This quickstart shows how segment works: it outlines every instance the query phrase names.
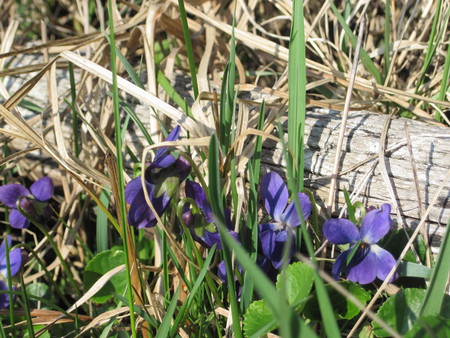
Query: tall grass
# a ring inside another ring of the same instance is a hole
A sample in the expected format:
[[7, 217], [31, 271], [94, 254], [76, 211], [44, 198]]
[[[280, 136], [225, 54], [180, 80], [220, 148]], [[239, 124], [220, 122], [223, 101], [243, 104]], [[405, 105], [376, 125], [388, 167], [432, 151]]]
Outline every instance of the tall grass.
[[127, 215], [127, 211], [125, 199], [124, 168], [122, 149], [122, 139], [121, 120], [119, 108], [119, 98], [117, 82], [117, 76], [115, 38], [112, 0], [108, 1], [109, 24], [110, 36], [109, 34], [110, 48], [110, 62], [112, 73], [113, 113], [114, 117], [115, 142], [116, 152], [117, 178], [117, 182], [112, 182], [117, 184], [116, 190], [118, 194], [116, 197], [116, 203], [118, 204], [119, 218], [119, 222], [121, 225], [121, 232], [123, 243], [123, 247], [125, 254], [125, 263], [126, 269], [128, 302], [130, 310], [130, 324], [131, 332], [133, 337], [137, 337], [135, 326], [135, 318], [133, 306], [134, 302], [134, 297], [133, 292], [135, 287], [132, 283], [131, 276], [131, 269], [129, 257], [135, 256], [129, 253], [129, 251], [134, 249], [129, 247]]

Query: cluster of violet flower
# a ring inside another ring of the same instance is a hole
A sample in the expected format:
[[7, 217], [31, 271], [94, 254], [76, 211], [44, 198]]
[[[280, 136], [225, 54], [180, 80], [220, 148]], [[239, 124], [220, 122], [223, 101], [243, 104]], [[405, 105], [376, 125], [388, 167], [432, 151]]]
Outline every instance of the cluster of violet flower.
[[[343, 271], [348, 279], [361, 284], [372, 283], [377, 277], [384, 281], [395, 264], [395, 260], [391, 254], [376, 244], [391, 229], [390, 205], [384, 204], [381, 208], [369, 211], [362, 221], [360, 229], [347, 219], [330, 219], [323, 225], [323, 233], [329, 242], [336, 245], [350, 244], [349, 249], [341, 253], [336, 260], [331, 273], [337, 281]], [[270, 221], [259, 225], [259, 235], [260, 253], [257, 264], [266, 272], [269, 265], [276, 269], [282, 267], [284, 256], [284, 247], [288, 241], [288, 237], [292, 235], [291, 246], [287, 258], [291, 260], [295, 252], [295, 228], [308, 219], [312, 209], [311, 201], [305, 193], [299, 193], [296, 197], [301, 207], [301, 216], [298, 212], [294, 201], [289, 201], [288, 187], [278, 173], [270, 172], [263, 176], [260, 186], [261, 199], [270, 218]], [[154, 160], [149, 164], [145, 171], [144, 181], [148, 196], [158, 216], [162, 216], [179, 186], [188, 176], [191, 168], [189, 162], [181, 156], [176, 157], [168, 152], [168, 148], [160, 148], [156, 153]], [[206, 248], [211, 248], [215, 243], [218, 249], [222, 248], [215, 218], [205, 192], [200, 184], [188, 179], [185, 184], [186, 198], [183, 203], [182, 220], [196, 241]], [[155, 216], [146, 202], [141, 177], [137, 177], [128, 183], [125, 190], [126, 200], [130, 207], [128, 218], [129, 224], [137, 228], [152, 227], [157, 223]], [[231, 235], [238, 241], [238, 234], [234, 231], [230, 215], [230, 210], [226, 209], [225, 213], [227, 226]], [[166, 141], [173, 141], [178, 139], [181, 127], [176, 127], [168, 136]], [[218, 272], [221, 279], [226, 280], [225, 266], [223, 261], [219, 266]], [[398, 276], [394, 275], [391, 281]]]
[[[0, 246], [0, 291], [9, 291], [8, 283], [8, 279], [15, 276], [19, 271], [22, 265], [22, 253], [20, 248], [9, 250], [11, 248], [12, 242], [11, 236], [7, 235]], [[9, 307], [10, 298], [8, 293], [0, 293], [0, 309], [4, 309]], [[6, 241], [8, 245], [9, 257], [9, 272], [8, 274], [7, 257], [8, 253], [7, 252]]]
[[[46, 222], [51, 215], [51, 209], [49, 205], [49, 201], [52, 197], [54, 193], [54, 188], [53, 181], [48, 177], [43, 177], [32, 184], [29, 189], [22, 185], [16, 183], [0, 186], [0, 202], [7, 207], [11, 209], [9, 212], [8, 221], [12, 228], [21, 229], [28, 228], [30, 221], [29, 217], [40, 222]], [[10, 250], [12, 242], [11, 236], [7, 235], [4, 239], [0, 247], [0, 291], [9, 291], [8, 280], [15, 276], [20, 270], [23, 260], [22, 256], [27, 254], [18, 248]], [[0, 293], [0, 310], [9, 307], [9, 295], [6, 293]], [[7, 264], [9, 255], [9, 273]], [[7, 252], [8, 247], [9, 254]]]

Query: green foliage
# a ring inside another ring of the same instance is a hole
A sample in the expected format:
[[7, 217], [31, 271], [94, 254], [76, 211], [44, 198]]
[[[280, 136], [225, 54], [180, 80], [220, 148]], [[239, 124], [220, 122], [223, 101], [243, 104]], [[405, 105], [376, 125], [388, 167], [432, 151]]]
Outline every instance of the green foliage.
[[30, 307], [35, 308], [37, 307], [37, 303], [39, 303], [34, 299], [32, 298], [33, 296], [43, 298], [47, 298], [47, 299], [51, 298], [51, 295], [49, 291], [49, 287], [47, 284], [40, 282], [33, 282], [35, 283], [28, 284], [26, 287], [26, 291], [29, 298], [29, 303]]
[[[379, 309], [377, 315], [395, 330], [402, 334], [406, 333], [413, 328], [413, 326], [419, 317], [421, 306], [425, 298], [426, 290], [422, 289], [409, 289], [401, 290], [396, 294], [387, 299]], [[374, 334], [378, 337], [387, 337], [390, 335], [382, 329], [376, 322], [372, 322]], [[450, 296], [445, 295], [444, 301], [446, 305], [450, 303]], [[444, 311], [444, 315], [449, 316], [448, 311]]]
[[[87, 291], [94, 285], [97, 280], [110, 270], [123, 264], [125, 257], [124, 252], [120, 250], [107, 250], [96, 255], [86, 266], [84, 273], [84, 281], [83, 279], [84, 290]], [[123, 294], [123, 293], [126, 288], [127, 282], [125, 272], [121, 272], [110, 279], [92, 299], [95, 303], [104, 303], [113, 297], [113, 293]]]
[[254, 302], [250, 304], [247, 311], [244, 316], [244, 330], [246, 337], [257, 337], [267, 333], [275, 329], [278, 325], [272, 313], [264, 300], [260, 300]]
[[[412, 236], [413, 230], [411, 229], [399, 229], [394, 232], [392, 236], [387, 239], [380, 240], [380, 245], [387, 250], [392, 253], [393, 257], [398, 257], [405, 246], [409, 240], [409, 236]], [[426, 246], [423, 237], [419, 234], [413, 244], [416, 252], [418, 255], [422, 263], [425, 263]], [[410, 249], [404, 257], [404, 261], [416, 263], [416, 259], [411, 249]], [[405, 232], [405, 230], [408, 234], [408, 237]]]
[[419, 317], [414, 323], [410, 331], [409, 331], [403, 336], [406, 338], [415, 338], [430, 337], [446, 338], [450, 336], [450, 320], [439, 316], [427, 316], [425, 317]]
[[447, 224], [446, 232], [442, 242], [441, 248], [426, 295], [420, 311], [421, 316], [437, 315], [444, 305], [444, 295], [448, 287], [448, 282], [450, 267], [450, 233], [449, 229], [450, 225], [450, 219]]
[[314, 282], [314, 272], [309, 266], [300, 262], [296, 262], [286, 267], [284, 271], [277, 276], [277, 281], [276, 286], [278, 290], [283, 290], [287, 300], [290, 305], [296, 307], [296, 311], [301, 311], [304, 305], [303, 301], [309, 296]]
[[295, 180], [299, 187], [299, 191], [303, 191], [304, 165], [304, 133], [306, 113], [306, 71], [305, 48], [304, 18], [303, 11], [303, 1], [293, 1], [293, 12], [292, 25], [290, 34], [289, 57], [289, 106], [288, 117], [289, 121], [288, 128], [288, 144], [289, 148], [292, 152], [292, 158], [290, 170], [293, 174], [292, 178]]
[[[352, 319], [360, 312], [359, 308], [351, 301], [346, 297], [333, 288], [330, 284], [326, 285], [326, 289], [330, 298], [330, 301], [333, 305], [334, 314], [337, 319]], [[363, 304], [367, 304], [367, 303], [371, 297], [371, 293], [358, 284], [348, 281], [343, 281], [338, 283], [355, 297]], [[321, 317], [317, 296], [316, 297], [315, 292], [306, 304], [304, 311], [304, 315], [308, 318], [315, 321], [320, 321]]]
[[[314, 272], [309, 266], [300, 262], [297, 262], [290, 265], [277, 276], [277, 281], [276, 285], [277, 289], [285, 298], [288, 304], [294, 307], [296, 314], [300, 313], [305, 305], [305, 301], [311, 292], [314, 281]], [[252, 302], [244, 316], [244, 329], [246, 336], [250, 337], [262, 335], [275, 329], [279, 324], [267, 304], [264, 300]]]

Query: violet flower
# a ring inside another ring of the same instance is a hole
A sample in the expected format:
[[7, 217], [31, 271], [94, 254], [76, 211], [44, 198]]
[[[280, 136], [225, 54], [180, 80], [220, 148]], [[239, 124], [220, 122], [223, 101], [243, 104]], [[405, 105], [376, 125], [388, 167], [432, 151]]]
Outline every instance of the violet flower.
[[[189, 174], [191, 167], [189, 163], [184, 157], [180, 156], [176, 158], [172, 155], [168, 154], [167, 147], [162, 147], [157, 150], [154, 160], [149, 165], [145, 171], [145, 184], [149, 198], [158, 215], [161, 216], [167, 208], [172, 197], [181, 183]], [[129, 182], [125, 189], [125, 198], [127, 203], [131, 205], [128, 215], [128, 220], [129, 224], [137, 228], [152, 227], [156, 225], [157, 221], [156, 217], [151, 210], [145, 199], [145, 193], [141, 181], [141, 177], [137, 177]], [[165, 141], [174, 141], [178, 139], [181, 127], [177, 126], [168, 136]]]
[[[20, 269], [22, 264], [22, 256], [21, 249], [17, 248], [9, 251], [10, 275], [9, 278], [7, 266], [6, 247], [5, 241], [4, 239], [0, 247], [0, 291], [8, 291], [8, 279], [16, 275]], [[9, 304], [9, 294], [5, 293], [0, 293], [0, 309], [8, 308]], [[7, 235], [6, 239], [8, 243], [8, 247], [10, 250], [12, 242], [11, 236]]]
[[[301, 220], [296, 209], [294, 200], [288, 206], [289, 193], [286, 185], [281, 177], [275, 172], [269, 172], [262, 178], [260, 190], [263, 202], [268, 213], [272, 219], [270, 223], [259, 224], [259, 237], [263, 255], [268, 259], [272, 261], [273, 266], [277, 269], [281, 267], [283, 260], [283, 250], [290, 231], [294, 239], [295, 234], [293, 229], [301, 224]], [[312, 205], [308, 196], [303, 193], [298, 193], [297, 197], [302, 209], [303, 221], [308, 218], [312, 209]], [[292, 247], [288, 257], [290, 261], [295, 251], [294, 240], [292, 240]]]
[[[258, 254], [256, 263], [263, 272], [267, 274], [270, 268], [270, 262], [263, 256]], [[226, 265], [225, 260], [223, 260], [219, 263], [218, 268], [218, 276], [221, 280], [223, 283], [227, 284], [228, 281], [227, 276]], [[241, 275], [243, 272], [242, 265], [238, 264], [238, 269]], [[235, 281], [237, 281], [237, 277], [235, 275]]]
[[[360, 229], [350, 221], [346, 219], [330, 219], [326, 221], [323, 227], [323, 232], [328, 241], [336, 245], [351, 243], [349, 249], [341, 253], [335, 261], [332, 271], [333, 278], [338, 280], [342, 271], [345, 271], [348, 280], [364, 285], [373, 282], [377, 276], [380, 280], [385, 280], [390, 271], [394, 266], [396, 262], [392, 254], [375, 244], [387, 234], [391, 226], [392, 221], [390, 217], [391, 206], [388, 204], [383, 204], [380, 209], [370, 210], [362, 220]], [[391, 282], [397, 277], [396, 273], [389, 281]], [[353, 256], [349, 257], [352, 252]]]
[[[217, 244], [217, 249], [222, 249], [222, 245], [216, 224], [216, 220], [206, 196], [205, 192], [199, 183], [197, 183], [188, 179], [185, 185], [185, 192], [187, 197], [193, 200], [198, 208], [189, 209], [185, 209], [182, 216], [184, 222], [189, 229], [194, 239], [206, 248], [210, 248], [215, 244]], [[232, 230], [233, 225], [232, 225], [229, 208], [225, 212], [226, 224], [229, 230], [229, 234], [233, 236], [237, 240], [238, 238], [237, 233]]]
[[52, 180], [48, 177], [43, 177], [32, 184], [29, 189], [20, 184], [7, 184], [0, 187], [0, 202], [12, 209], [10, 210], [9, 217], [9, 222], [12, 227], [20, 229], [27, 228], [31, 222], [18, 210], [18, 201], [22, 209], [31, 216], [43, 221], [49, 218], [51, 214], [51, 210], [48, 204], [48, 202], [54, 194], [54, 186]]

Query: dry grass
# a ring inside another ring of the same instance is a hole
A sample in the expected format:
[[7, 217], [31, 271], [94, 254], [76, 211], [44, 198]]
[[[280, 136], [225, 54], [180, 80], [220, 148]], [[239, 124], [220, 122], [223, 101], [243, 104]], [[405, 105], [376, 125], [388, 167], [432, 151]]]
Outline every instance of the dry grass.
[[[0, 143], [4, 152], [1, 161], [3, 178], [10, 181], [12, 177], [26, 177], [32, 180], [49, 173], [60, 188], [58, 196], [60, 221], [51, 230], [64, 259], [71, 259], [75, 279], [80, 280], [79, 271], [86, 263], [83, 251], [76, 244], [76, 233], [82, 241], [87, 239], [85, 223], [94, 221], [87, 211], [91, 210], [93, 200], [98, 206], [101, 188], [112, 189], [104, 163], [107, 152], [115, 152], [113, 138], [112, 100], [108, 93], [112, 79], [109, 69], [109, 46], [103, 32], [106, 28], [106, 10], [99, 1], [89, 1], [95, 8], [86, 8], [87, 1], [56, 0], [50, 5], [43, 0], [23, 1], [5, 0], [0, 3], [0, 93], [3, 98], [0, 108]], [[190, 77], [177, 1], [132, 1], [118, 0], [115, 14], [117, 47], [144, 80], [145, 90], [133, 84], [120, 61], [118, 68], [120, 93], [127, 101], [136, 100], [148, 106], [149, 132], [155, 140], [161, 140], [160, 128], [152, 112], [156, 112], [165, 124], [178, 123], [191, 135], [188, 145], [204, 149], [211, 131], [216, 129], [215, 90], [219, 88], [224, 65], [228, 59], [233, 3], [221, 1], [191, 0], [186, 3], [201, 96], [192, 106], [193, 119], [173, 105], [156, 80], [158, 68], [172, 81], [177, 74]], [[363, 47], [379, 71], [388, 74], [382, 83], [377, 84], [370, 73], [361, 65], [358, 70], [350, 109], [365, 109], [381, 113], [399, 113], [434, 124], [436, 112], [448, 110], [450, 106], [448, 92], [443, 102], [438, 99], [449, 41], [448, 20], [440, 19], [437, 30], [442, 32], [422, 85], [417, 87], [423, 68], [430, 30], [438, 1], [393, 1], [391, 9], [391, 63], [386, 71], [384, 52], [384, 2], [352, 1], [351, 11], [347, 21], [355, 33], [363, 15], [367, 18], [366, 36]], [[261, 133], [255, 130], [257, 118], [249, 113], [248, 103], [259, 104], [263, 93], [271, 110], [262, 135], [269, 137], [276, 117], [286, 109], [289, 25], [292, 8], [291, 1], [275, 0], [264, 1], [236, 0], [236, 23], [238, 87], [242, 92], [235, 148], [239, 158], [238, 170], [243, 171], [252, 151], [252, 144], [244, 143], [246, 136]], [[353, 52], [344, 31], [330, 7], [330, 2], [306, 1], [304, 12], [307, 43], [308, 106], [343, 109]], [[74, 155], [70, 110], [64, 100], [71, 101], [69, 87], [62, 91], [57, 82], [61, 70], [67, 70], [68, 61], [76, 66], [76, 107], [82, 121], [79, 128], [81, 145], [79, 157]], [[30, 113], [19, 105], [34, 88], [40, 88], [38, 100], [42, 113]], [[59, 319], [53, 313], [36, 313], [37, 322], [48, 324]], [[29, 267], [25, 276], [26, 283], [38, 280], [45, 274]], [[53, 271], [55, 279], [62, 272], [58, 258], [47, 264], [47, 271]], [[35, 253], [44, 258], [46, 243], [45, 238], [36, 242]], [[182, 95], [190, 95], [190, 84], [175, 85]], [[103, 208], [112, 224], [118, 224], [113, 213]], [[15, 81], [20, 83], [19, 88], [12, 91], [5, 85]], [[450, 1], [443, 1], [442, 14], [450, 11]], [[103, 323], [104, 317], [93, 320], [92, 325]], [[85, 199], [77, 198], [82, 191], [88, 195]], [[18, 66], [16, 61], [21, 58], [27, 61]], [[177, 142], [177, 146], [185, 146], [186, 142]], [[200, 156], [193, 159], [201, 165]], [[156, 67], [155, 58], [161, 59]]]

